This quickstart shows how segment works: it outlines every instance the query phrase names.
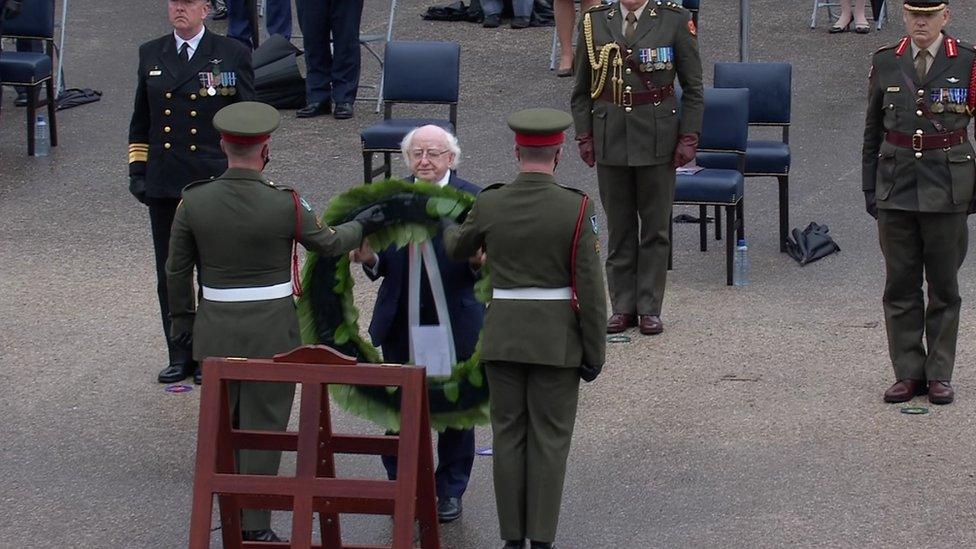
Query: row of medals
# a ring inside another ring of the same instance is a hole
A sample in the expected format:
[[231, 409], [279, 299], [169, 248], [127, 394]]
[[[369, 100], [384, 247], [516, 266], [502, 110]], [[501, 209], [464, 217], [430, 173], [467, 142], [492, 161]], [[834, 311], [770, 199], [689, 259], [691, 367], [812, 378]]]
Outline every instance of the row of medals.
[[236, 88], [232, 87], [220, 87], [219, 89], [213, 86], [208, 87], [202, 87], [199, 92], [200, 95], [214, 96], [218, 95], [227, 96], [231, 96], [236, 95]]
[[938, 114], [943, 112], [958, 113], [965, 113], [967, 106], [964, 104], [960, 104], [936, 102], [936, 103], [931, 104], [930, 108], [931, 112]]

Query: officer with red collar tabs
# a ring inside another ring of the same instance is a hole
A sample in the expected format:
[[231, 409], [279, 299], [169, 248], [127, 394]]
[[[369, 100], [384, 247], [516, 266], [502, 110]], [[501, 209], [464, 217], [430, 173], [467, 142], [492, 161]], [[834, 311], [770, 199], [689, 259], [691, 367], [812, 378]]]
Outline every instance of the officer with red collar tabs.
[[[140, 46], [137, 87], [129, 132], [129, 189], [136, 199], [148, 207], [155, 257], [157, 290], [164, 335], [168, 334], [170, 325], [165, 273], [171, 226], [182, 189], [192, 181], [219, 176], [227, 167], [226, 159], [219, 147], [219, 137], [211, 124], [214, 114], [224, 106], [254, 98], [253, 74], [250, 51], [238, 42], [212, 32], [204, 26], [204, 20], [211, 10], [209, 0], [167, 0], [168, 16], [174, 31]], [[196, 371], [195, 381], [200, 382], [197, 367], [189, 353], [168, 343], [169, 363], [158, 375], [159, 383], [179, 382]]]
[[[966, 132], [976, 105], [976, 52], [972, 45], [956, 40], [943, 31], [950, 19], [948, 0], [905, 0], [903, 17], [909, 36], [874, 53], [869, 81], [869, 97], [864, 134], [862, 184], [867, 212], [876, 218], [887, 272], [883, 300], [889, 351], [897, 382], [884, 393], [885, 402], [904, 402], [927, 392], [931, 404], [949, 404], [955, 396], [950, 382], [953, 372], [961, 302], [956, 276], [968, 249], [967, 212], [972, 213], [976, 175], [976, 154]], [[923, 278], [927, 284], [927, 307], [922, 292]]]
[[[608, 242], [606, 270], [613, 313], [607, 322], [606, 333], [618, 333], [636, 325], [644, 335], [661, 334], [665, 328], [661, 318], [670, 245], [669, 226], [675, 183], [675, 168], [694, 160], [704, 112], [701, 63], [696, 28], [689, 11], [669, 0], [619, 0], [611, 4], [594, 7], [584, 14], [580, 26], [575, 65], [576, 81], [571, 100], [574, 123], [581, 157], [588, 166], [596, 165], [600, 196], [607, 216]], [[676, 77], [683, 90], [680, 113], [674, 91]]]

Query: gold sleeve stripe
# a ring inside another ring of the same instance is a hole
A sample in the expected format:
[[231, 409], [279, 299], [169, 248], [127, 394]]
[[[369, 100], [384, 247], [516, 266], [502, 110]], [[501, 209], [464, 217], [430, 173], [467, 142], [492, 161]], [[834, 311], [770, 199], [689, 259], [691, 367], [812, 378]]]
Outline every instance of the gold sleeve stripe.
[[147, 162], [148, 158], [149, 145], [144, 143], [133, 143], [129, 145], [128, 153], [129, 157], [129, 163], [138, 162]]

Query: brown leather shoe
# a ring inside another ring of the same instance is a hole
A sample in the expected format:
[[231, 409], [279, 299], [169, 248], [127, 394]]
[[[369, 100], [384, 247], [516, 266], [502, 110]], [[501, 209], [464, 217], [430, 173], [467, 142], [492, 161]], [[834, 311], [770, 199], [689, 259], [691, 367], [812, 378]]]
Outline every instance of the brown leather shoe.
[[937, 380], [928, 381], [928, 396], [930, 404], [942, 405], [951, 403], [954, 399], [954, 391], [949, 381]]
[[613, 334], [622, 332], [629, 328], [637, 325], [637, 318], [635, 314], [613, 313], [608, 321], [606, 330], [608, 334]]
[[642, 334], [647, 335], [654, 335], [661, 334], [664, 330], [663, 323], [658, 315], [641, 315], [639, 322], [639, 329]]
[[885, 391], [884, 396], [884, 401], [890, 403], [897, 403], [909, 401], [915, 396], [925, 394], [926, 390], [924, 380], [907, 379], [898, 381]]

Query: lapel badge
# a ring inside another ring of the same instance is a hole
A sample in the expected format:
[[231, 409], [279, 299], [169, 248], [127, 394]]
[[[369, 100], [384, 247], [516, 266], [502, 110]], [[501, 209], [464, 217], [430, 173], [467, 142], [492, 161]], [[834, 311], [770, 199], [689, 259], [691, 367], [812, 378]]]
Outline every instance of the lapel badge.
[[953, 77], [950, 77], [946, 80], [950, 83], [954, 84], [959, 82], [960, 80], [957, 78]]
[[657, 15], [656, 9], [652, 8], [649, 13], [648, 16], [651, 17], [657, 17], [658, 13]]
[[607, 20], [611, 20], [614, 17], [615, 13], [615, 8], [611, 8], [608, 13], [607, 16]]

